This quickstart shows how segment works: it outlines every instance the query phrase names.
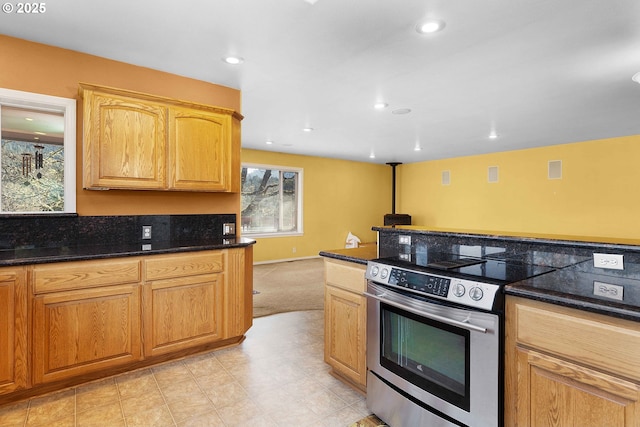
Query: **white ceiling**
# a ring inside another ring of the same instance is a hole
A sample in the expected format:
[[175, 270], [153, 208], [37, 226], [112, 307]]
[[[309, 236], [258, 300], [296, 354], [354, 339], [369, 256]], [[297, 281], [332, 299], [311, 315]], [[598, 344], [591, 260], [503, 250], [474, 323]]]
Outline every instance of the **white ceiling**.
[[[57, 0], [46, 3], [46, 12], [38, 15], [0, 13], [0, 33], [114, 59], [240, 89], [243, 105], [242, 147], [247, 148], [331, 157], [370, 162], [412, 162], [629, 135], [640, 134], [640, 85], [630, 79], [640, 68], [640, 0], [191, 0], [181, 1], [149, 0]], [[444, 32], [420, 36], [414, 29], [419, 20], [432, 16], [446, 21]], [[246, 59], [240, 66], [230, 66], [220, 59], [230, 53]], [[380, 100], [390, 104], [384, 111], [373, 110], [373, 103]], [[411, 108], [411, 113], [404, 115], [391, 114], [392, 109]], [[499, 137], [492, 141], [487, 136], [494, 129]], [[306, 125], [316, 129], [310, 133], [301, 132]]]

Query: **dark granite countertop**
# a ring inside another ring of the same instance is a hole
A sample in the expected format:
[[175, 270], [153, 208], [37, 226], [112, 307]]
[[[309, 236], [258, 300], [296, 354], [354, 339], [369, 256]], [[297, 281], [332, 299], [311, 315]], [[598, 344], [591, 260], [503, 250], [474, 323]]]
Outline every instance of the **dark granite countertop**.
[[368, 243], [356, 248], [350, 248], [329, 250], [320, 252], [319, 255], [330, 258], [366, 265], [368, 261], [377, 258], [377, 245]]
[[378, 226], [372, 227], [373, 231], [391, 234], [402, 234], [407, 233], [411, 234], [432, 236], [487, 240], [498, 240], [506, 244], [513, 243], [547, 244], [555, 246], [578, 246], [584, 248], [603, 250], [627, 250], [640, 253], [640, 240], [636, 239], [616, 238], [610, 238], [594, 236], [561, 235], [557, 234], [525, 233], [512, 233], [503, 231], [454, 229], [431, 227], [398, 225], [396, 226]]
[[207, 250], [245, 247], [254, 244], [255, 240], [247, 238], [214, 238], [201, 240], [157, 241], [130, 243], [94, 244], [73, 245], [54, 247], [24, 247], [0, 250], [0, 267], [70, 261], [98, 259], [132, 256], [199, 251]]

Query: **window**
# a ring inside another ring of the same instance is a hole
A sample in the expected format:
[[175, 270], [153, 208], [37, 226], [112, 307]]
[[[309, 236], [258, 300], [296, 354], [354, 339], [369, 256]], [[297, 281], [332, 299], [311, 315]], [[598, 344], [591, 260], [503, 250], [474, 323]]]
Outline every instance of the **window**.
[[0, 88], [0, 214], [75, 213], [76, 208], [75, 204], [76, 104], [75, 100]]
[[276, 236], [302, 234], [302, 169], [275, 166], [255, 165], [244, 164], [242, 168], [241, 183], [241, 226], [244, 234], [267, 236], [272, 235]]

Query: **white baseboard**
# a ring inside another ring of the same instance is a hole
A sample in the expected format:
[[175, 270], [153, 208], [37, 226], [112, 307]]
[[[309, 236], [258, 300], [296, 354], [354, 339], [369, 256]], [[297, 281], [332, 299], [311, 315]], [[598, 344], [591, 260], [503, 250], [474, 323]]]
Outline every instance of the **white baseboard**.
[[284, 259], [272, 260], [258, 262], [254, 262], [253, 265], [257, 265], [268, 264], [284, 262], [294, 261], [301, 260], [309, 259], [322, 258], [321, 256], [317, 255], [315, 256], [300, 257], [294, 258], [288, 258]]

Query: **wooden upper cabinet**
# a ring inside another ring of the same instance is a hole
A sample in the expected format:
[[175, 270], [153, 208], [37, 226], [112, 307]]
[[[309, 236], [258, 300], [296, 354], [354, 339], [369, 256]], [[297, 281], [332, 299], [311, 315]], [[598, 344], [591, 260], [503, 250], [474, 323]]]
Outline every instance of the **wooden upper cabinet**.
[[123, 189], [228, 192], [239, 192], [240, 121], [243, 117], [232, 110], [117, 89], [81, 84], [80, 90], [83, 101], [83, 115], [84, 189]]
[[180, 190], [219, 191], [228, 191], [231, 176], [231, 146], [228, 142], [231, 136], [231, 117], [227, 115], [184, 108], [171, 108], [169, 114], [169, 188]]
[[165, 189], [166, 141], [166, 107], [159, 104], [120, 95], [104, 93], [86, 89], [83, 94], [84, 144], [84, 188]]

